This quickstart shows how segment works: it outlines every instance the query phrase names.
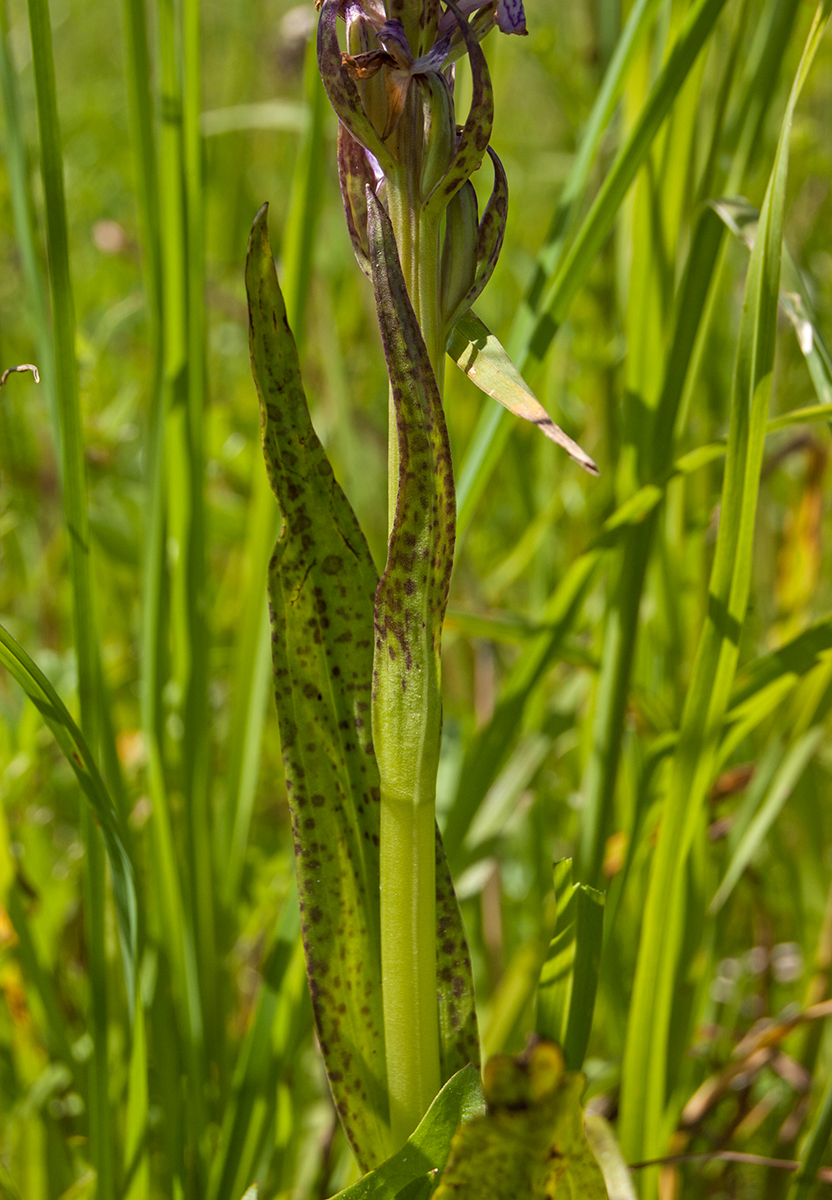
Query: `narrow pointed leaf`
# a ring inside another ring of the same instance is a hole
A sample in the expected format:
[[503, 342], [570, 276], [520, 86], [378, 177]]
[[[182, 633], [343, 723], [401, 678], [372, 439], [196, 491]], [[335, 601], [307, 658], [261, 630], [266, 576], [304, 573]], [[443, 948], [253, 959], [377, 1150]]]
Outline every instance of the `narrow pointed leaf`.
[[454, 10], [468, 53], [471, 69], [473, 89], [469, 114], [460, 134], [455, 153], [445, 174], [425, 200], [423, 210], [427, 219], [441, 214], [448, 202], [479, 167], [490, 139], [494, 115], [493, 92], [490, 75], [484, 53], [473, 30], [451, 0], [448, 0], [450, 9]]
[[603, 894], [585, 885], [572, 883], [572, 860], [566, 859], [555, 864], [556, 926], [541, 973], [538, 994], [537, 1032], [543, 1037], [555, 1041], [562, 1047], [567, 1068], [578, 1071], [582, 1067], [591, 1028], [600, 964], [603, 933]]
[[537, 426], [551, 440], [562, 448], [587, 472], [598, 476], [598, 468], [590, 456], [554, 422], [528, 387], [498, 340], [471, 309], [456, 322], [449, 338], [447, 349], [450, 356], [471, 381], [515, 415]]
[[[787, 248], [784, 244], [780, 302], [781, 308], [793, 326], [819, 401], [822, 406], [831, 406], [830, 411], [822, 415], [821, 419], [832, 417], [832, 360], [812, 311], [812, 307], [801, 273]], [[749, 250], [753, 250], [760, 213], [744, 198], [721, 198], [710, 205], [726, 226]], [[779, 421], [783, 422], [792, 414], [787, 414]]]
[[464, 301], [464, 308], [469, 309], [480, 295], [492, 276], [502, 248], [507, 221], [509, 192], [507, 177], [501, 161], [489, 145], [486, 150], [493, 164], [495, 176], [491, 195], [479, 223], [476, 250], [477, 269], [475, 281]]
[[723, 907], [744, 870], [748, 866], [820, 745], [824, 735], [823, 728], [819, 724], [797, 739], [785, 755], [770, 786], [764, 794], [760, 807], [735, 850], [720, 886], [709, 907], [709, 912], [716, 913]]
[[246, 270], [252, 368], [260, 399], [263, 443], [268, 475], [283, 515], [283, 527], [269, 571], [275, 691], [294, 834], [302, 930], [315, 1020], [336, 1106], [360, 1163], [368, 1169], [383, 1160], [388, 1137], [377, 902], [379, 883], [379, 779], [370, 736], [370, 696], [372, 665], [372, 604], [377, 578], [362, 531], [333, 473], [309, 418], [293, 339], [290, 333], [268, 241], [266, 205], [253, 223]]

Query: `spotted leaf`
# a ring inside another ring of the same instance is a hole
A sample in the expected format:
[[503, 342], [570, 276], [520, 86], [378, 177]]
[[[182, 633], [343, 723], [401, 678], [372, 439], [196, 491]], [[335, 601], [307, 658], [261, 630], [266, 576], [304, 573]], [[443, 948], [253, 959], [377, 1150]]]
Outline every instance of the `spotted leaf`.
[[336, 1105], [360, 1164], [368, 1170], [384, 1160], [389, 1150], [378, 921], [379, 861], [379, 778], [370, 735], [370, 694], [372, 667], [372, 607], [377, 578], [362, 531], [336, 479], [310, 421], [294, 345], [268, 242], [266, 205], [257, 216], [250, 239], [246, 275], [249, 302], [251, 365], [260, 398], [262, 437], [268, 475], [283, 516], [283, 527], [268, 571], [275, 692], [294, 837], [304, 947], [318, 1035]]

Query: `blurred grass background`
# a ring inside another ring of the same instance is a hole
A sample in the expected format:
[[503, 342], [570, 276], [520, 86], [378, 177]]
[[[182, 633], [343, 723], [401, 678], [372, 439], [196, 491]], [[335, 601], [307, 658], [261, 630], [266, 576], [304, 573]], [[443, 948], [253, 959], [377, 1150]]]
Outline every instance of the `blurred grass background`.
[[[324, 104], [307, 44], [315, 10], [274, 0], [147, 5], [150, 75], [127, 43], [127, 17], [145, 9], [135, 0], [118, 9], [54, 0], [50, 10], [63, 155], [104, 726], [96, 743], [111, 792], [129, 816], [142, 890], [140, 993], [147, 1024], [148, 1095], [120, 965], [112, 904], [103, 905], [99, 959], [89, 929], [89, 836], [81, 826], [78, 784], [31, 704], [0, 674], [0, 1194], [28, 1199], [94, 1196], [239, 1198], [256, 1176], [264, 1196], [327, 1197], [354, 1176], [314, 1047], [292, 909], [292, 851], [278, 737], [262, 656], [263, 578], [277, 517], [264, 485], [257, 404], [248, 365], [243, 263], [250, 221], [265, 200], [316, 426], [380, 565], [385, 557], [387, 384], [370, 287], [354, 263], [337, 190], [334, 117]], [[550, 352], [529, 379], [551, 414], [600, 464], [594, 481], [531, 428], [513, 428], [459, 547], [445, 643], [445, 739], [438, 806], [458, 835], [451, 854], [472, 948], [486, 1051], [522, 1047], [550, 929], [551, 861], [578, 850], [601, 656], [622, 558], [606, 554], [552, 661], [545, 663], [488, 778], [468, 779], [469, 753], [547, 620], [547, 601], [611, 512], [642, 482], [633, 461], [645, 421], [638, 394], [662, 379], [671, 317], [698, 203], [730, 186], [760, 207], [787, 96], [814, 6], [792, 0], [732, 1], [726, 7]], [[823, 726], [830, 665], [826, 656], [771, 704], [723, 762], [689, 866], [688, 918], [670, 1047], [667, 1142], [678, 1150], [734, 1149], [793, 1159], [832, 1067], [832, 1041], [819, 1020], [798, 1027], [772, 1051], [704, 1094], [754, 1024], [826, 1000], [832, 957], [832, 752], [824, 733], [800, 762], [727, 903], [711, 918], [704, 914], [783, 757], [802, 706]], [[0, 617], [75, 712], [78, 677], [54, 398], [33, 51], [25, 5], [5, 3], [0, 241], [0, 366], [38, 362], [44, 382], [14, 375], [0, 393]], [[613, 803], [603, 820], [603, 868], [593, 882], [610, 888], [601, 986], [586, 1071], [593, 1104], [614, 1119], [637, 946], [662, 792], [646, 768], [661, 738], [677, 728], [704, 612], [723, 469], [720, 459], [670, 484], [647, 567]], [[498, 107], [492, 143], [506, 165], [512, 196], [505, 250], [478, 312], [506, 341], [629, 5], [612, 0], [525, 0], [530, 37], [487, 39]], [[794, 638], [831, 610], [827, 427], [811, 423], [770, 436], [760, 490], [751, 607], [742, 640], [741, 665]], [[832, 46], [823, 44], [794, 122], [786, 233], [823, 335], [832, 316]], [[677, 440], [680, 453], [725, 436], [747, 249], [730, 237]], [[586, 203], [602, 181], [690, 5], [663, 0], [627, 75], [622, 105], [603, 133]], [[661, 1196], [785, 1196], [786, 1173], [714, 1162], [662, 1173]], [[815, 404], [818, 399], [792, 326], [781, 320], [771, 414]], [[448, 364], [446, 410], [458, 474], [486, 399]], [[176, 881], [156, 832], [163, 805], [172, 830]], [[95, 962], [104, 970], [103, 1029], [93, 1021]], [[136, 112], [154, 136], [143, 172]], [[130, 76], [148, 91], [129, 109]], [[711, 141], [727, 77], [725, 121]]]

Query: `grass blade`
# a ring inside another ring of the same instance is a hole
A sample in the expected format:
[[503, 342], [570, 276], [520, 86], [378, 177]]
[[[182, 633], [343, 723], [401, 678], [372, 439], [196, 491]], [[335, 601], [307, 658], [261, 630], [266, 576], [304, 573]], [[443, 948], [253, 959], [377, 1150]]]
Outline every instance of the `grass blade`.
[[752, 543], [776, 332], [783, 216], [791, 123], [798, 97], [828, 19], [831, 3], [826, 0], [816, 15], [787, 107], [747, 281], [736, 367], [719, 533], [710, 588], [708, 612], [685, 705], [651, 876], [628, 1028], [623, 1077], [621, 1131], [623, 1151], [631, 1160], [654, 1158], [662, 1149], [669, 1030], [686, 862], [701, 805], [710, 783], [719, 733], [729, 700], [749, 591]]
[[714, 915], [724, 906], [740, 877], [767, 835], [795, 786], [819, 747], [824, 735], [823, 727], [815, 727], [803, 735], [787, 751], [760, 807], [735, 850], [719, 888], [709, 907], [709, 912]]

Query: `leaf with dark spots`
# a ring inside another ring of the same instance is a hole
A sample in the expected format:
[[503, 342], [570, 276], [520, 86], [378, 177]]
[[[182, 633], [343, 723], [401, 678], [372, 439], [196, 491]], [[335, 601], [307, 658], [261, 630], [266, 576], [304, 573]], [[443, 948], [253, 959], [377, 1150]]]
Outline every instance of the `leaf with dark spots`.
[[[375, 299], [395, 407], [399, 470], [396, 509], [389, 540], [387, 564], [376, 595], [375, 616], [376, 644], [373, 689], [374, 712], [383, 712], [383, 720], [373, 724], [382, 781], [400, 773], [398, 763], [418, 764], [407, 772], [415, 790], [411, 802], [433, 796], [441, 728], [440, 641], [452, 567], [455, 530], [455, 498], [450, 450], [440, 396], [422, 335], [407, 293], [390, 220], [375, 196], [368, 191], [368, 224]], [[406, 585], [413, 578], [418, 585], [412, 589]]]
[[443, 1081], [470, 1062], [479, 1067], [480, 1059], [479, 1037], [475, 1006], [472, 968], [460, 910], [438, 828], [436, 846], [437, 989], [439, 1000], [440, 1073]]
[[535, 425], [552, 441], [564, 449], [571, 458], [590, 474], [598, 475], [599, 471], [593, 459], [553, 421], [522, 378], [499, 341], [472, 310], [468, 310], [456, 323], [449, 337], [447, 347], [448, 354], [473, 383], [515, 415]]
[[[363, 935], [355, 925], [346, 939], [337, 935], [344, 910], [361, 906], [360, 896], [378, 896], [379, 854], [372, 839], [380, 827], [377, 808], [357, 812], [364, 792], [379, 784], [375, 761], [355, 747], [349, 752], [344, 727], [351, 729], [371, 694], [372, 652], [357, 645], [361, 635], [370, 625], [377, 576], [362, 532], [332, 471], [310, 421], [293, 339], [289, 330], [268, 239], [266, 206], [253, 225], [246, 268], [252, 369], [260, 398], [263, 445], [270, 482], [281, 508], [284, 523], [269, 573], [275, 691], [293, 823], [305, 951], [316, 1022], [336, 1105], [359, 1162], [368, 1169], [382, 1161], [387, 1152], [387, 1109], [377, 905], [366, 905]], [[344, 973], [354, 984], [351, 992], [327, 978], [325, 967], [337, 952], [344, 954]], [[348, 1093], [341, 1079], [348, 1057], [361, 1087]], [[311, 866], [320, 845], [333, 854], [327, 864]], [[322, 630], [321, 600], [329, 607], [329, 628]], [[354, 673], [360, 682], [350, 689], [341, 681]], [[314, 807], [315, 817], [299, 818], [306, 805]], [[307, 531], [311, 535], [312, 551], [304, 548]]]
[[492, 276], [502, 248], [508, 213], [508, 181], [503, 165], [490, 145], [486, 150], [494, 166], [494, 184], [491, 195], [479, 224], [476, 249], [476, 273], [474, 283], [454, 317], [454, 321], [472, 305], [482, 292]]
[[[380, 778], [369, 728], [373, 658], [374, 598], [379, 581], [361, 529], [330, 468], [309, 417], [294, 346], [272, 260], [264, 206], [252, 227], [246, 273], [249, 301], [252, 368], [260, 397], [264, 451], [270, 480], [285, 520], [269, 571], [275, 692], [294, 835], [307, 967], [319, 1037], [335, 1102], [360, 1164], [370, 1170], [388, 1154], [386, 1078], [382, 1016], [379, 931], [379, 868]], [[467, 944], [441, 843], [437, 841], [437, 920], [457, 946], [453, 962], [455, 977], [465, 979], [464, 997], [454, 999], [461, 1023], [451, 1032], [449, 987], [438, 991], [444, 1081], [461, 1062], [476, 1061], [477, 1038]], [[312, 521], [312, 550], [296, 532], [300, 517]], [[326, 968], [337, 958], [345, 968], [333, 979]], [[357, 743], [353, 731], [365, 731]]]
[[372, 152], [384, 170], [390, 170], [394, 164], [392, 157], [365, 112], [357, 85], [342, 61], [342, 52], [338, 42], [337, 19], [340, 0], [324, 0], [319, 18], [317, 47], [320, 72], [332, 107], [353, 138]]
[[446, 172], [426, 199], [423, 211], [427, 217], [440, 215], [448, 202], [480, 166], [491, 136], [494, 115], [493, 90], [486, 60], [476, 35], [453, 1], [448, 0], [448, 8], [454, 12], [467, 50], [471, 68], [473, 89], [469, 114], [458, 140], [456, 151]]
[[[451, 576], [455, 528], [455, 498], [450, 450], [441, 400], [422, 336], [407, 294], [391, 223], [375, 196], [368, 192], [368, 225], [376, 304], [396, 410], [399, 470], [397, 503], [388, 549], [387, 565], [376, 595], [375, 614], [376, 646], [373, 688], [373, 710], [383, 712], [385, 719], [372, 725], [382, 779], [390, 778], [404, 759], [413, 763], [414, 790], [410, 802], [433, 796], [441, 730], [440, 641]], [[436, 885], [437, 963], [441, 1071], [443, 1080], [464, 1063], [480, 1061], [471, 967], [461, 918], [443, 848], [437, 831]], [[425, 730], [424, 713], [431, 713], [433, 723]], [[441, 949], [448, 939], [455, 945], [450, 953]]]
[[339, 181], [347, 225], [357, 262], [366, 276], [371, 277], [367, 228], [366, 189], [368, 185], [375, 190], [375, 178], [364, 148], [350, 134], [343, 123], [339, 121], [337, 147]]
[[547, 1200], [553, 1197], [579, 1197], [583, 1200], [606, 1200], [605, 1182], [585, 1136], [580, 1098], [585, 1082], [583, 1075], [564, 1071], [562, 1056], [556, 1044], [534, 1039], [522, 1056], [497, 1055], [486, 1064], [483, 1080], [487, 1113], [461, 1125], [454, 1138], [448, 1161], [434, 1195], [435, 1200]]

